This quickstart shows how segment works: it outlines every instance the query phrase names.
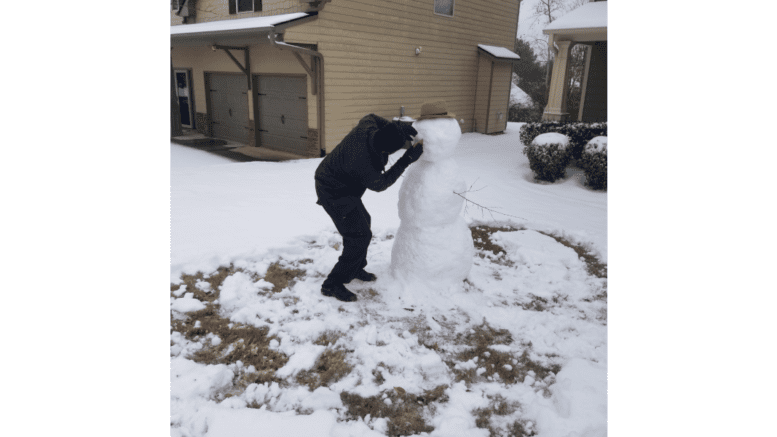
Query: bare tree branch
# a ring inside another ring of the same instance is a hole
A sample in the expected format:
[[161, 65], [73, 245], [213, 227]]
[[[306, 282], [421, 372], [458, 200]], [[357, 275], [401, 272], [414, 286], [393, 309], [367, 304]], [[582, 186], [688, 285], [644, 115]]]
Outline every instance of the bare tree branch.
[[468, 203], [465, 203], [465, 212], [466, 214], [468, 204], [471, 203], [477, 207], [481, 209], [481, 214], [483, 214], [483, 210], [487, 211], [490, 213], [493, 220], [496, 220], [492, 214], [495, 213], [515, 218], [519, 219], [526, 220], [525, 218], [512, 215], [500, 212], [488, 207], [479, 204], [468, 199], [461, 193], [453, 191], [453, 193], [459, 196], [464, 199]]

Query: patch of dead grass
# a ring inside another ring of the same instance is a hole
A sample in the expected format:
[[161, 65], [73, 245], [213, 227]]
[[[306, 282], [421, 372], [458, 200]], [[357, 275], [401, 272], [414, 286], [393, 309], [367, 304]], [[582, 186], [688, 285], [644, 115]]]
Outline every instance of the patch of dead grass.
[[[255, 281], [260, 277], [230, 265], [229, 267], [219, 267], [215, 273], [207, 277], [200, 272], [194, 275], [182, 275], [183, 282], [187, 287], [187, 292], [193, 292], [195, 298], [205, 303], [206, 307], [202, 310], [186, 313], [184, 320], [171, 317], [171, 331], [177, 331], [190, 341], [202, 341], [203, 347], [192, 354], [189, 358], [196, 362], [206, 364], [233, 364], [239, 361], [243, 363], [245, 370], [254, 365], [255, 371], [238, 372], [234, 381], [236, 388], [244, 388], [251, 383], [284, 382], [275, 377], [275, 372], [287, 363], [288, 357], [281, 352], [270, 349], [269, 344], [277, 336], [268, 336], [269, 328], [234, 323], [220, 314], [220, 305], [214, 302], [220, 296], [220, 287], [227, 277], [238, 272], [250, 274]], [[208, 282], [211, 286], [209, 292], [201, 291], [194, 285], [199, 281]], [[171, 285], [171, 292], [177, 290], [181, 284]], [[216, 345], [211, 335], [221, 340]]]
[[542, 297], [536, 296], [530, 293], [529, 297], [532, 299], [527, 303], [521, 303], [520, 306], [525, 310], [536, 311], [540, 312], [545, 310], [547, 308], [548, 300]]
[[[194, 298], [204, 302], [212, 302], [218, 297], [221, 285], [227, 277], [237, 272], [241, 272], [248, 273], [254, 281], [259, 279], [258, 275], [249, 273], [241, 268], [236, 268], [231, 263], [229, 267], [220, 266], [217, 271], [206, 277], [201, 271], [193, 275], [181, 274], [182, 283], [176, 284], [171, 284], [171, 293], [180, 289], [181, 285], [186, 285], [186, 292], [192, 292]], [[210, 284], [210, 290], [205, 291], [196, 287], [196, 283], [200, 281], [206, 282]]]
[[[508, 385], [522, 382], [531, 371], [537, 380], [543, 380], [549, 376], [554, 376], [561, 369], [559, 365], [545, 366], [532, 360], [529, 355], [530, 343], [520, 356], [516, 357], [513, 353], [495, 350], [490, 347], [498, 344], [509, 345], [514, 341], [508, 330], [495, 330], [484, 321], [481, 325], [474, 328], [472, 332], [459, 336], [459, 344], [464, 343], [470, 347], [455, 355], [453, 360], [445, 361], [455, 376], [455, 382], [464, 381], [468, 386], [485, 378], [498, 380]], [[472, 360], [476, 363], [476, 367], [464, 369], [455, 367], [457, 362], [462, 363]], [[482, 369], [479, 375], [477, 369]]]
[[[272, 292], [277, 293], [281, 292], [284, 288], [288, 287], [294, 283], [296, 279], [305, 275], [305, 270], [283, 267], [278, 261], [269, 266], [265, 275], [264, 279], [273, 284]], [[305, 264], [306, 260], [302, 260], [301, 263]]]
[[486, 252], [490, 252], [497, 257], [502, 257], [506, 256], [506, 252], [504, 248], [492, 242], [491, 237], [496, 231], [511, 232], [527, 229], [523, 227], [518, 227], [518, 228], [509, 226], [505, 227], [497, 227], [485, 225], [478, 225], [470, 228], [472, 235], [474, 244], [476, 249]]
[[344, 336], [343, 332], [327, 330], [321, 334], [317, 339], [313, 341], [313, 344], [321, 346], [333, 346], [338, 340]]
[[357, 394], [346, 392], [339, 394], [346, 409], [347, 418], [353, 420], [366, 417], [368, 415], [373, 418], [388, 418], [387, 436], [403, 436], [414, 435], [424, 432], [431, 433], [435, 428], [426, 423], [424, 416], [425, 410], [432, 414], [435, 409], [434, 403], [444, 403], [448, 401], [448, 397], [445, 392], [449, 385], [440, 385], [419, 395], [408, 393], [401, 388], [385, 391], [378, 395], [369, 397], [363, 397]]
[[578, 256], [584, 260], [588, 274], [600, 278], [607, 278], [607, 264], [603, 263], [594, 256], [586, 249], [579, 244], [575, 244], [563, 237], [544, 232], [538, 231], [540, 233], [554, 239], [561, 244], [574, 250]]
[[[528, 229], [524, 227], [497, 227], [485, 225], [478, 225], [470, 228], [472, 235], [474, 244], [476, 249], [483, 252], [489, 252], [494, 255], [493, 261], [499, 264], [510, 266], [514, 265], [511, 260], [505, 258], [506, 254], [504, 248], [492, 242], [491, 237], [496, 231], [511, 232]], [[599, 260], [581, 245], [573, 243], [564, 237], [541, 231], [536, 231], [554, 239], [561, 244], [574, 250], [578, 256], [584, 260], [588, 274], [600, 278], [607, 278], [607, 265]], [[481, 258], [485, 258], [486, 254], [480, 253]]]
[[350, 373], [354, 367], [346, 362], [347, 350], [339, 348], [335, 349], [327, 348], [318, 358], [312, 369], [299, 372], [296, 379], [299, 384], [305, 385], [312, 391], [322, 386], [327, 386], [341, 379]]
[[233, 323], [219, 315], [219, 305], [210, 303], [204, 309], [189, 313], [185, 320], [172, 320], [172, 330], [182, 333], [184, 337], [192, 341], [197, 341], [212, 333], [222, 341], [216, 345], [207, 340], [202, 348], [191, 355], [190, 359], [196, 362], [206, 364], [233, 364], [240, 360], [245, 367], [254, 366], [256, 371], [248, 374], [244, 377], [248, 383], [281, 382], [275, 376], [275, 372], [287, 363], [288, 357], [281, 352], [270, 349], [269, 344], [276, 336], [268, 336], [269, 328], [265, 327], [259, 328], [247, 325]]
[[489, 430], [489, 437], [528, 437], [537, 435], [532, 431], [528, 431], [525, 422], [519, 421], [515, 421], [505, 429], [495, 425], [492, 420], [493, 415], [502, 416], [506, 416], [512, 414], [518, 409], [518, 405], [513, 403], [507, 402], [505, 398], [498, 394], [494, 396], [488, 396], [489, 400], [489, 407], [477, 409], [472, 412], [476, 418], [476, 427]]

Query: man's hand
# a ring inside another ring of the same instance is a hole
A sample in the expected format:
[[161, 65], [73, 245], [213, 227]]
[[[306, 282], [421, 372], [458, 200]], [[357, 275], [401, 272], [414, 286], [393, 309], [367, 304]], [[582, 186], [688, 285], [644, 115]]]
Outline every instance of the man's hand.
[[419, 133], [412, 126], [411, 124], [400, 123], [396, 123], [407, 141], [412, 141], [414, 136], [415, 136]]
[[419, 142], [418, 144], [407, 149], [407, 150], [403, 156], [408, 158], [410, 163], [417, 161], [423, 152], [423, 143]]

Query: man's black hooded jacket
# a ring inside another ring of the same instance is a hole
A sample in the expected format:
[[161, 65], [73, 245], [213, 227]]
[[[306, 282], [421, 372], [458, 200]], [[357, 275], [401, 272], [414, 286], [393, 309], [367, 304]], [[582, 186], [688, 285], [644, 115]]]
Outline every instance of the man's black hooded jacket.
[[406, 156], [401, 157], [389, 170], [384, 172], [389, 153], [376, 147], [375, 136], [379, 130], [388, 126], [391, 122], [374, 114], [370, 114], [362, 118], [359, 122], [320, 164], [315, 173], [315, 185], [318, 198], [317, 203], [336, 212], [343, 217], [354, 208], [367, 189], [378, 192], [382, 191], [394, 184], [411, 162]]

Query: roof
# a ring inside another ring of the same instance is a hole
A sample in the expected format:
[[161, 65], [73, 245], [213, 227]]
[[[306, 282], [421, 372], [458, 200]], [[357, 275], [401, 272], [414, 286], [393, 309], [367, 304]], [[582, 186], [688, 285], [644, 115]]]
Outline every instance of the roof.
[[213, 44], [234, 42], [255, 43], [256, 34], [264, 33], [274, 30], [279, 26], [316, 15], [316, 13], [302, 13], [297, 13], [224, 20], [191, 24], [170, 26], [171, 41], [177, 45], [202, 44]]
[[293, 13], [287, 14], [257, 17], [215, 21], [184, 25], [179, 25], [171, 26], [171, 35], [213, 33], [217, 32], [241, 30], [270, 30], [277, 24], [308, 16], [308, 13]]
[[607, 1], [599, 1], [585, 4], [552, 22], [548, 26], [543, 29], [543, 33], [548, 34], [566, 30], [579, 29], [586, 29], [607, 28]]
[[520, 56], [508, 49], [503, 47], [478, 44], [478, 48], [484, 51], [490, 55], [498, 59], [511, 60], [520, 60]]

